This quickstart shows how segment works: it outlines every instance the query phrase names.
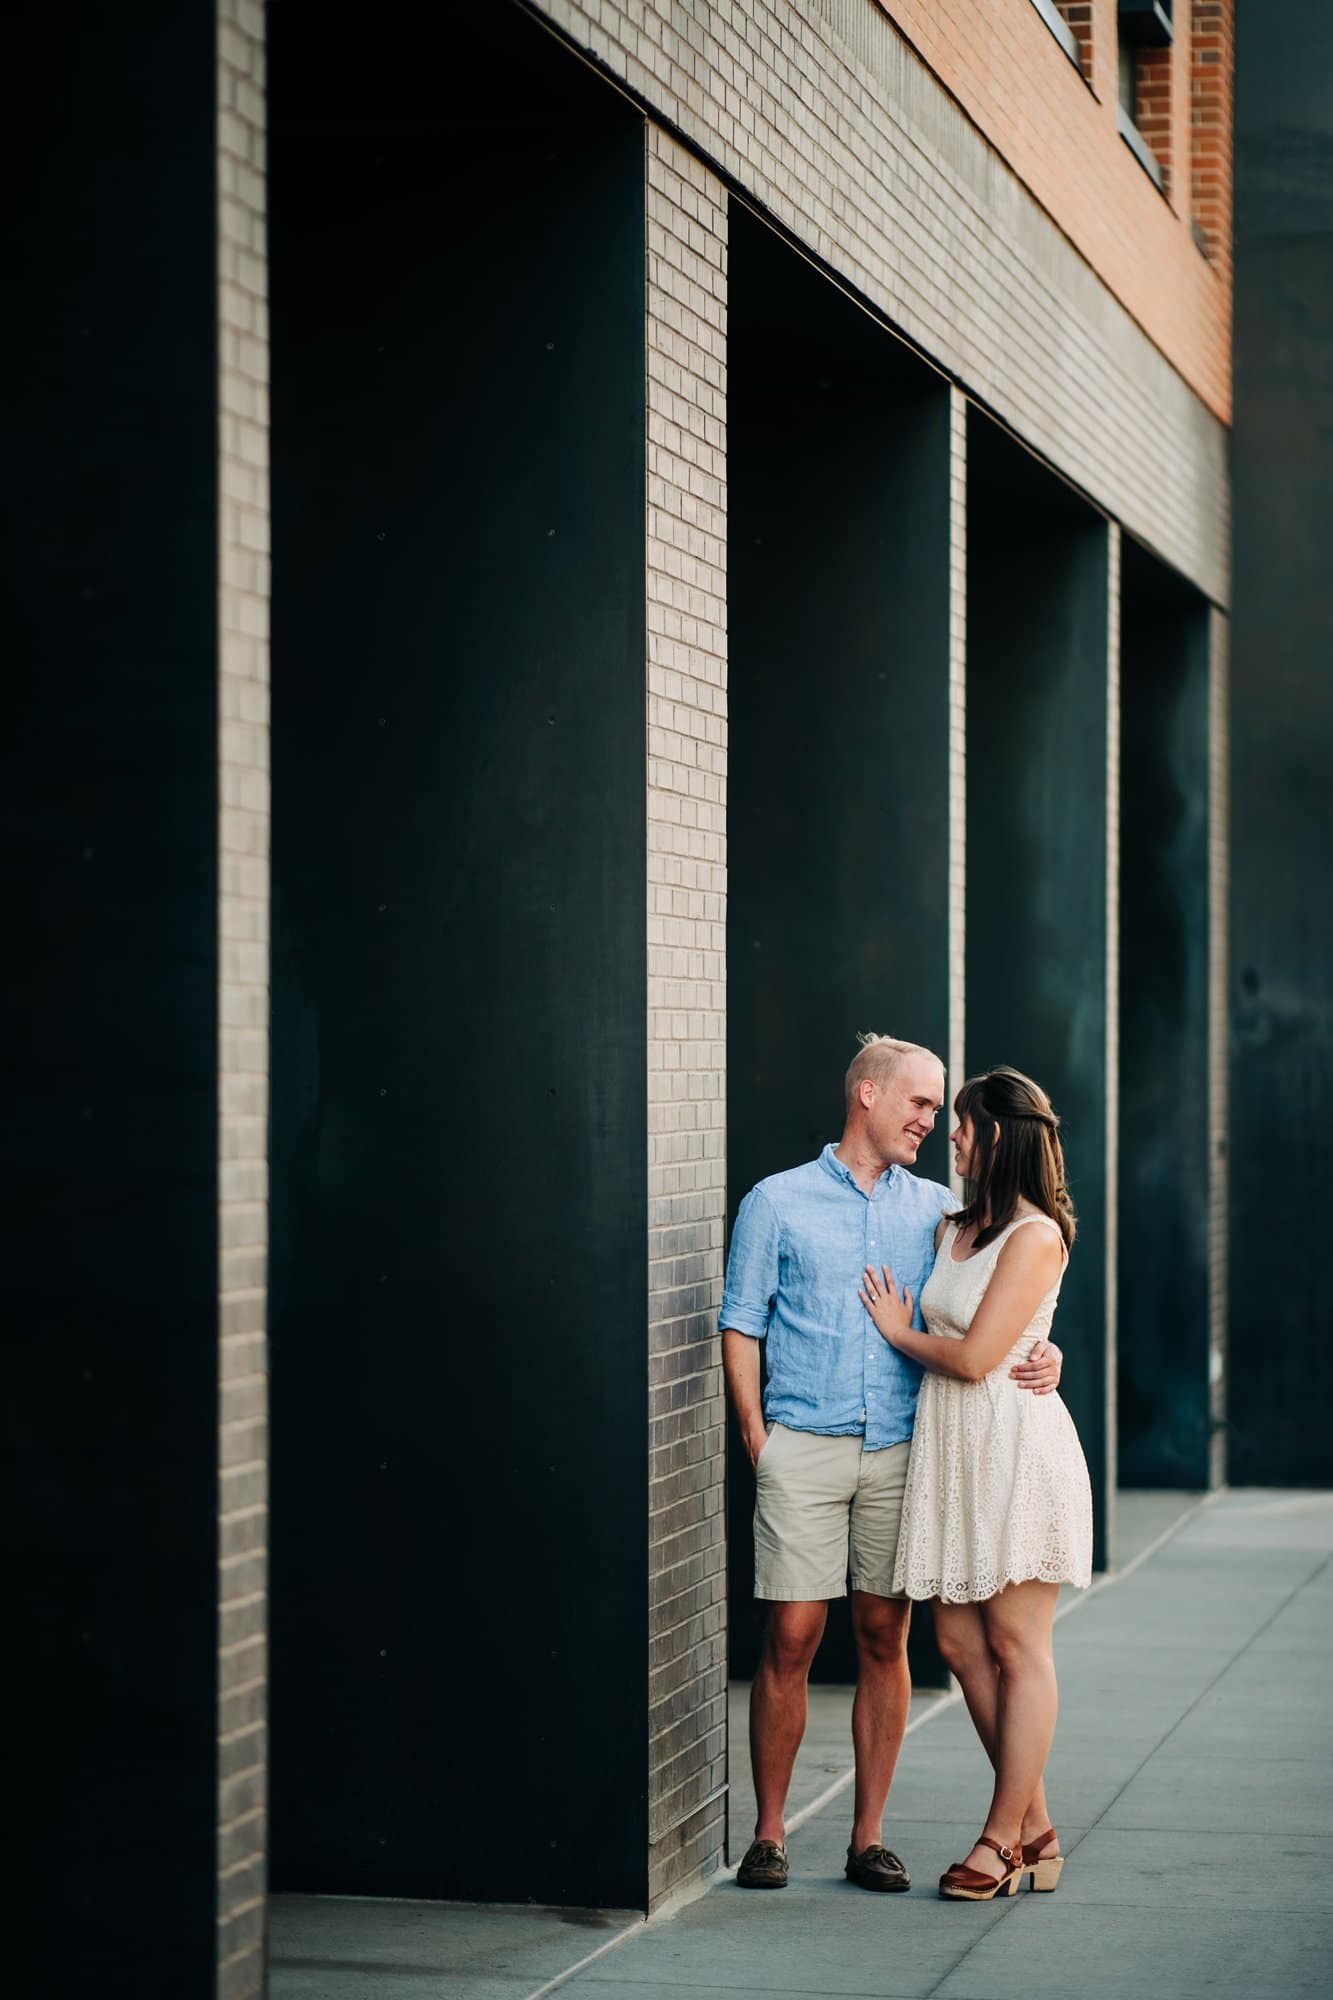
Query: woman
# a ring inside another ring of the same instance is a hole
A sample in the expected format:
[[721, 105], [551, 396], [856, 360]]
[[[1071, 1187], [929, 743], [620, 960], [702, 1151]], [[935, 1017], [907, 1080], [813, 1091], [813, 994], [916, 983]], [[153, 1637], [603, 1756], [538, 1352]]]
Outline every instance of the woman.
[[1041, 1087], [1011, 1068], [998, 1068], [965, 1084], [956, 1101], [955, 1162], [967, 1185], [967, 1205], [936, 1230], [936, 1263], [920, 1299], [927, 1333], [912, 1330], [912, 1292], [899, 1293], [889, 1270], [866, 1270], [859, 1296], [883, 1337], [926, 1368], [918, 1405], [894, 1578], [895, 1591], [933, 1602], [938, 1645], [956, 1676], [996, 1776], [990, 1808], [979, 1842], [939, 1882], [945, 1899], [982, 1900], [1015, 1892], [1025, 1872], [1034, 1889], [1054, 1889], [1064, 1862], [1046, 1808], [1043, 1775], [1058, 1711], [1051, 1636], [1059, 1584], [1091, 1581], [1091, 1484], [1073, 1423], [1059, 1397], [1024, 1394], [1009, 1380], [1009, 1368], [1049, 1332], [1075, 1228], [1055, 1114]]

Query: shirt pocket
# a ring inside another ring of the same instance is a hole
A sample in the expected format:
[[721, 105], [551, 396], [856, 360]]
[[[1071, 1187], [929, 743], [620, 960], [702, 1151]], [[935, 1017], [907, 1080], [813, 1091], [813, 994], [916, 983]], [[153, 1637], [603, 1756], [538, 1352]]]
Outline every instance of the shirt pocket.
[[798, 1240], [785, 1246], [782, 1279], [784, 1302], [789, 1305], [794, 1318], [834, 1339], [859, 1331], [861, 1308], [858, 1292], [867, 1259], [859, 1231], [839, 1229], [803, 1243]]
[[921, 1318], [921, 1298], [923, 1290], [933, 1268], [933, 1259], [924, 1265], [901, 1257], [896, 1260], [890, 1255], [881, 1259], [891, 1273], [901, 1295], [910, 1290], [913, 1302], [913, 1325], [917, 1325]]

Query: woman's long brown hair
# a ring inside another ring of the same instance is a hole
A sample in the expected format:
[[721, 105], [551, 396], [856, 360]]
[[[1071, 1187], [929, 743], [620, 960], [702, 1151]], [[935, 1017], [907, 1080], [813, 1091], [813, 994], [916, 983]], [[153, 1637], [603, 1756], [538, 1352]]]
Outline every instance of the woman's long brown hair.
[[1076, 1234], [1076, 1214], [1068, 1192], [1058, 1119], [1045, 1092], [1034, 1081], [1014, 1069], [1002, 1066], [965, 1082], [954, 1104], [959, 1121], [971, 1120], [973, 1139], [973, 1172], [967, 1179], [967, 1205], [952, 1219], [962, 1228], [977, 1224], [976, 1247], [982, 1247], [995, 1239], [1012, 1221], [1021, 1197], [1057, 1222], [1068, 1251]]

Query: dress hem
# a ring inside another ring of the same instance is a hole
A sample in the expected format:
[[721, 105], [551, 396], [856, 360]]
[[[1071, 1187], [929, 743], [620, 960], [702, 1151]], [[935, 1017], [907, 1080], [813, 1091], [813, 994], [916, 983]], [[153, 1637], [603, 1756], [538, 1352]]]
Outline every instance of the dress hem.
[[1082, 1579], [1071, 1574], [1062, 1574], [1057, 1576], [1043, 1575], [1040, 1571], [1006, 1576], [996, 1589], [983, 1595], [951, 1596], [940, 1590], [914, 1590], [904, 1584], [897, 1593], [915, 1602], [929, 1602], [938, 1600], [948, 1604], [958, 1605], [987, 1602], [1011, 1585], [1031, 1581], [1042, 1581], [1060, 1586], [1069, 1585], [1080, 1590], [1090, 1588], [1091, 1576]]

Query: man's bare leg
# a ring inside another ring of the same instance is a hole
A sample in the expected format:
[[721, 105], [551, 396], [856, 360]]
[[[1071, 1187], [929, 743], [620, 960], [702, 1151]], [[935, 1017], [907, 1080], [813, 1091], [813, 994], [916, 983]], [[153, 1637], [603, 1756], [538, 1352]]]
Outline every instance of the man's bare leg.
[[881, 1844], [884, 1810], [907, 1723], [911, 1690], [906, 1648], [911, 1602], [854, 1591], [850, 1602], [860, 1670], [851, 1720], [855, 1758], [855, 1797], [852, 1848], [859, 1855], [868, 1846]]
[[752, 1768], [758, 1807], [754, 1838], [785, 1842], [785, 1806], [795, 1760], [806, 1726], [808, 1672], [826, 1625], [827, 1605], [823, 1602], [775, 1602], [771, 1605], [763, 1652], [752, 1687], [749, 1719]]

